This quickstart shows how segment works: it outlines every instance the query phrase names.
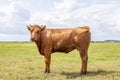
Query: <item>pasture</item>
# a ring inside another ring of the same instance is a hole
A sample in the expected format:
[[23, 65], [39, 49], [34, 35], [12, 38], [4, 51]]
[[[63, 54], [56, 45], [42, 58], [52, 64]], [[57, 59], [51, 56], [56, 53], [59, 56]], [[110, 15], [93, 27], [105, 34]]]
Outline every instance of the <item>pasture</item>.
[[66, 79], [73, 80], [120, 80], [120, 43], [113, 43], [115, 42], [107, 43], [91, 43], [89, 50], [88, 67], [88, 73], [85, 75], [80, 75], [81, 64], [81, 60], [79, 54], [77, 50], [75, 50], [67, 54], [61, 53], [56, 53], [52, 54], [51, 65], [51, 73], [47, 75], [45, 74], [44, 73], [44, 57], [39, 54], [35, 44], [32, 42], [23, 42], [19, 43], [15, 42], [1, 42], [0, 45], [0, 80], [68, 80]]

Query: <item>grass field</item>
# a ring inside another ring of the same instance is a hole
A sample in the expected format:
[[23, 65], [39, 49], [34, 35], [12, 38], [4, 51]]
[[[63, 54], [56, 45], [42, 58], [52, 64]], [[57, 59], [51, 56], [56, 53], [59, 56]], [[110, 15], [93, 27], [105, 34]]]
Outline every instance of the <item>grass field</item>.
[[39, 54], [38, 52], [35, 44], [31, 42], [32, 43], [12, 43], [8, 42], [10, 43], [5, 42], [7, 43], [0, 43], [0, 80], [67, 80], [65, 79], [74, 80], [120, 80], [120, 43], [91, 43], [89, 50], [88, 69], [88, 73], [85, 75], [80, 75], [81, 64], [81, 60], [79, 54], [77, 50], [75, 50], [69, 53], [70, 54], [58, 53], [52, 54], [51, 67], [51, 73], [48, 75], [44, 74], [44, 57]]

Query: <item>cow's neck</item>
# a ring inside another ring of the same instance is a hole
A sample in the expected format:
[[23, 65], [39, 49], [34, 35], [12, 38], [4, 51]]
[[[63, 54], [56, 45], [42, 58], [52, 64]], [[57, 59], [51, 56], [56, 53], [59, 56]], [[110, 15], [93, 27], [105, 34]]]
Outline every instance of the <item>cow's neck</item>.
[[[44, 55], [44, 53], [42, 47], [42, 42], [41, 44], [42, 40], [41, 42], [42, 38], [41, 40], [42, 37], [40, 39], [40, 40], [36, 41], [36, 44], [40, 54], [43, 55]], [[41, 34], [39, 35], [41, 36]]]

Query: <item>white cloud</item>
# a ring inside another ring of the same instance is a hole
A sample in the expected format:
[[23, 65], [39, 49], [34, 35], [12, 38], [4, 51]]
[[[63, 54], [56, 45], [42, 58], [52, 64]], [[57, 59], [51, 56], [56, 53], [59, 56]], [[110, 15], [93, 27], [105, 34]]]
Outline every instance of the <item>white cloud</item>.
[[[53, 4], [55, 5], [54, 8], [54, 9], [58, 10], [65, 11], [65, 12], [70, 10], [74, 8], [76, 6], [78, 6], [75, 4], [77, 4], [76, 0], [62, 0], [64, 1], [58, 4], [58, 3]], [[73, 7], [73, 6], [74, 6], [74, 7]]]
[[27, 29], [26, 28], [26, 21], [29, 20], [30, 16], [30, 11], [29, 13], [28, 9], [26, 9], [23, 2], [19, 0], [10, 0], [9, 5], [5, 6], [1, 8], [0, 9], [0, 26], [1, 24], [0, 31], [0, 41], [22, 41], [20, 40], [24, 41], [26, 38]]
[[5, 10], [1, 9], [0, 8], [1, 13], [0, 11], [0, 17], [2, 17], [1, 21], [0, 22], [2, 25], [0, 31], [1, 34], [21, 34], [25, 33], [25, 30], [23, 30], [25, 26], [26, 21], [30, 18], [30, 14], [28, 10], [25, 8], [24, 7], [22, 2], [18, 1], [11, 0], [10, 2], [10, 6], [9, 4], [8, 6], [3, 9]]
[[26, 31], [27, 33], [26, 26], [26, 21], [29, 20], [30, 16], [30, 13], [29, 12], [25, 7], [23, 2], [19, 0], [10, 0], [9, 4], [10, 3], [8, 6], [1, 8], [0, 9], [0, 26], [1, 24], [0, 31], [0, 41], [13, 41], [11, 40], [15, 41], [19, 41], [23, 40], [23, 42], [26, 38]]
[[[61, 27], [66, 26], [67, 22], [66, 24], [65, 20], [69, 19], [70, 15], [68, 15], [68, 11], [71, 10], [71, 6], [75, 4], [75, 0], [68, 0], [64, 0], [63, 2], [58, 4], [59, 3], [53, 3], [55, 4], [54, 8], [52, 8], [48, 11], [43, 13], [39, 12], [34, 13], [32, 17], [31, 16], [31, 20], [27, 23], [31, 23], [34, 24], [32, 23], [44, 24], [49, 25], [53, 27], [57, 26], [59, 29], [60, 25]], [[68, 3], [68, 1], [69, 1], [69, 3], [68, 5], [63, 5], [67, 3]]]

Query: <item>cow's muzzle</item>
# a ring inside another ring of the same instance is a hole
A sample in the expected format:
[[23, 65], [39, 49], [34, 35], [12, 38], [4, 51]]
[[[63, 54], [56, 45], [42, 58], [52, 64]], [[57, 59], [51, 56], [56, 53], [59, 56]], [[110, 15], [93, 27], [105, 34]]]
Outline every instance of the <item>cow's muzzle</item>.
[[31, 38], [31, 41], [34, 42], [35, 42], [35, 38]]

